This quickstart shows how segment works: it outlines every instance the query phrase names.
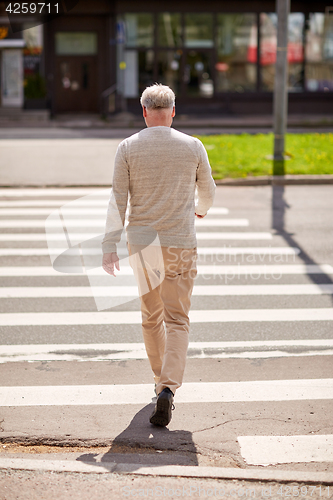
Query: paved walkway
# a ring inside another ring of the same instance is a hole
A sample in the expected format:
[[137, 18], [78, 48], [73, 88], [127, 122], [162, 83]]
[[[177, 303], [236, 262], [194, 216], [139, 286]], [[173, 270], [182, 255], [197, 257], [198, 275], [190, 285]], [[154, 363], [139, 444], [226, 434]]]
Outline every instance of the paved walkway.
[[30, 139], [4, 139], [0, 141], [0, 157], [1, 185], [17, 186], [22, 185], [44, 186], [49, 185], [110, 185], [112, 180], [114, 157], [120, 139], [79, 138], [63, 139]]
[[[123, 128], [130, 128], [132, 129], [141, 128], [144, 124], [141, 114], [124, 113], [120, 113], [114, 116], [110, 116], [107, 120], [102, 120], [98, 114], [78, 115], [72, 114], [58, 115], [52, 119], [44, 119], [43, 123], [32, 115], [30, 116], [29, 112], [25, 112], [17, 117], [0, 116], [0, 128], [35, 127], [59, 128], [100, 129], [109, 130]], [[174, 123], [175, 127], [181, 129], [187, 128], [200, 130], [209, 129], [237, 130], [241, 131], [245, 129], [271, 129], [273, 125], [273, 114], [257, 115], [205, 115], [201, 113], [197, 115], [193, 114], [180, 114], [175, 116]], [[328, 129], [333, 130], [333, 115], [302, 114], [302, 115], [289, 114], [288, 119], [288, 127], [294, 129]]]

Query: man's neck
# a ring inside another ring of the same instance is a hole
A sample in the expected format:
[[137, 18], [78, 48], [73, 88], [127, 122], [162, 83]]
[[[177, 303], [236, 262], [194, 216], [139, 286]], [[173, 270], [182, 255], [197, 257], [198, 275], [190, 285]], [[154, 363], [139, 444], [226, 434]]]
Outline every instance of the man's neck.
[[152, 122], [154, 123], [149, 123], [149, 126], [147, 123], [147, 127], [149, 128], [162, 126], [163, 127], [170, 127], [170, 125], [162, 122]]
[[166, 127], [171, 127], [175, 113], [175, 108], [171, 109], [155, 110], [148, 110], [144, 106], [143, 110], [143, 114], [146, 124], [148, 128], [161, 126]]

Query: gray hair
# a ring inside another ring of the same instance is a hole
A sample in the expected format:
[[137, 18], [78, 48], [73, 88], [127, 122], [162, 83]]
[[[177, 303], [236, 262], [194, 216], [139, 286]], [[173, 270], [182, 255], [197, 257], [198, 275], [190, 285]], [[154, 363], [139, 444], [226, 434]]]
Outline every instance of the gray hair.
[[148, 109], [152, 109], [171, 108], [175, 105], [175, 95], [171, 88], [162, 84], [157, 84], [157, 83], [146, 88], [142, 94], [140, 101], [142, 106]]

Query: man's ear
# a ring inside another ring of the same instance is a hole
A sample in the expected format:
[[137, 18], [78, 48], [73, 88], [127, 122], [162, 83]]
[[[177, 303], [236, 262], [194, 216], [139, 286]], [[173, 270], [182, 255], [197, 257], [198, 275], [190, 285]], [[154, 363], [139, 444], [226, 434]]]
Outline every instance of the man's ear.
[[145, 106], [143, 106], [143, 117], [146, 118], [147, 116], [147, 110]]
[[176, 113], [175, 112], [175, 106], [173, 106], [172, 115], [172, 119], [174, 117]]

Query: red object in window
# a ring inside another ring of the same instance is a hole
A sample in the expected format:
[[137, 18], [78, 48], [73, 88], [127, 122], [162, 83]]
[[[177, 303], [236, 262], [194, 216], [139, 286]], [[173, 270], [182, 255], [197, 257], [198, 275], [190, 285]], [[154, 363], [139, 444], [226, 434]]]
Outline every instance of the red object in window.
[[[275, 64], [276, 60], [276, 39], [270, 39], [268, 40], [264, 40], [261, 45], [260, 63], [262, 66]], [[288, 45], [288, 63], [299, 63], [303, 61], [303, 47], [301, 43], [297, 42], [290, 42]], [[248, 46], [247, 61], [253, 63], [257, 63], [257, 46]]]
[[247, 57], [247, 61], [251, 63], [256, 63], [257, 61], [257, 46], [249, 46], [248, 48]]
[[301, 43], [289, 43], [288, 46], [288, 62], [291, 63], [299, 63], [303, 61], [303, 48]]
[[[263, 65], [268, 65], [275, 64], [276, 60], [276, 43], [269, 41], [261, 43], [260, 64]], [[257, 46], [249, 46], [247, 54], [247, 61], [251, 63], [257, 63]]]
[[276, 40], [274, 39], [269, 39], [265, 41], [261, 44], [260, 64], [265, 66], [266, 65], [270, 65], [275, 64], [276, 60]]
[[224, 72], [228, 71], [229, 67], [229, 65], [227, 63], [219, 62], [217, 64], [216, 62], [215, 68], [217, 71]]

